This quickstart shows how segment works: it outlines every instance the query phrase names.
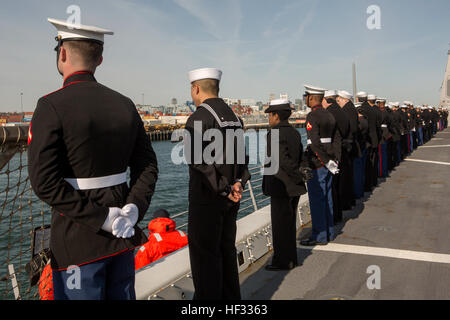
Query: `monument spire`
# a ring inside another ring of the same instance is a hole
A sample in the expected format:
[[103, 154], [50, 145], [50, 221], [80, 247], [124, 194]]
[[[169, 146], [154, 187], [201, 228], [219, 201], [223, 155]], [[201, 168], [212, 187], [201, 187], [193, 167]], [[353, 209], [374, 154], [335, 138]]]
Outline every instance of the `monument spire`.
[[448, 55], [447, 64], [445, 72], [445, 75], [442, 83], [440, 99], [439, 106], [445, 107], [450, 109], [450, 50], [448, 50]]

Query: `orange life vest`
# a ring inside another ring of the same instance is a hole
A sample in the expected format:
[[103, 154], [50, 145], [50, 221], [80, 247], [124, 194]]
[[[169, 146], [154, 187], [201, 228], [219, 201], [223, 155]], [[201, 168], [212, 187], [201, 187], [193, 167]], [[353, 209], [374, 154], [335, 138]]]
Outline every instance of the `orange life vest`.
[[53, 292], [52, 270], [50, 264], [47, 264], [44, 268], [41, 275], [39, 282], [39, 291], [40, 299], [43, 300], [54, 300], [53, 293]]
[[169, 218], [156, 218], [149, 222], [148, 228], [150, 232], [149, 237], [149, 241], [142, 246], [140, 248], [135, 258], [135, 270], [139, 269], [173, 252], [187, 245], [188, 243], [187, 235], [183, 231], [175, 230], [176, 222]]

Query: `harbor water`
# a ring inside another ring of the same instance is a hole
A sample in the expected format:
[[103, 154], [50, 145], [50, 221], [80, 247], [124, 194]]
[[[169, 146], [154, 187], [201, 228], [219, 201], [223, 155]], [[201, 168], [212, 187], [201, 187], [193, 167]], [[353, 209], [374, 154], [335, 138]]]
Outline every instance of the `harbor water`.
[[[0, 278], [7, 276], [8, 264], [14, 264], [15, 270], [23, 287], [27, 280], [24, 270], [25, 265], [31, 260], [31, 231], [36, 228], [50, 223], [50, 207], [39, 200], [31, 191], [27, 166], [27, 151], [21, 153], [17, 153], [0, 172], [0, 263], [1, 267]], [[188, 187], [189, 179], [188, 166], [184, 164], [174, 164], [171, 159], [172, 150], [177, 145], [169, 141], [153, 141], [152, 145], [158, 160], [159, 175], [155, 192], [145, 218], [138, 225], [148, 234], [147, 225], [152, 218], [153, 212], [159, 209], [166, 209], [171, 216], [188, 210]], [[259, 159], [264, 159], [265, 148], [260, 148], [265, 145], [266, 130], [260, 130], [258, 134], [259, 139], [257, 145], [250, 143], [246, 140], [247, 154], [258, 152], [261, 156], [257, 157], [258, 163], [250, 164], [252, 176], [252, 181], [260, 180], [252, 184], [255, 196], [264, 206], [270, 203], [269, 198], [262, 195], [261, 186], [261, 170], [256, 168], [261, 166]], [[248, 192], [244, 196], [238, 219], [254, 211]], [[5, 280], [0, 282], [0, 299], [11, 299], [11, 282]], [[187, 221], [188, 217], [187, 213], [173, 218], [182, 231], [187, 232]], [[306, 147], [306, 132], [304, 128], [298, 129], [301, 134], [304, 147]], [[8, 295], [3, 294], [8, 291]]]

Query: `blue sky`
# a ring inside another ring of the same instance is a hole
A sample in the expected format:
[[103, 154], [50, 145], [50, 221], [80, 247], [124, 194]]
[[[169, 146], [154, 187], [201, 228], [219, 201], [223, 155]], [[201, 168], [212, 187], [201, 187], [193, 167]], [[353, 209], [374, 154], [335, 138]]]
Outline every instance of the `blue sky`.
[[[197, 67], [218, 67], [224, 71], [221, 86], [221, 95], [225, 97], [252, 98], [267, 102], [270, 93], [288, 93], [292, 100], [302, 96], [304, 83], [325, 87], [352, 91], [351, 65], [354, 60], [357, 66], [358, 89], [386, 97], [392, 101], [412, 100], [417, 103], [437, 104], [439, 97], [439, 91], [444, 74], [450, 40], [450, 1], [446, 0], [283, 0], [168, 0], [136, 1], [127, 0], [71, 1], [35, 0], [2, 1], [0, 16], [0, 39], [2, 44], [0, 52], [0, 111], [20, 111], [20, 92], [24, 93], [24, 111], [33, 111], [39, 97], [60, 87], [62, 82], [55, 68], [54, 37], [57, 31], [45, 20], [49, 17], [65, 20], [67, 6], [74, 4], [81, 8], [81, 23], [112, 29], [116, 35], [106, 37], [104, 62], [95, 75], [98, 81], [130, 97], [136, 103], [141, 103], [143, 92], [146, 104], [167, 104], [173, 96], [181, 102], [190, 99], [187, 72]], [[367, 9], [371, 5], [378, 5], [381, 10], [381, 30], [370, 30], [366, 27]]]

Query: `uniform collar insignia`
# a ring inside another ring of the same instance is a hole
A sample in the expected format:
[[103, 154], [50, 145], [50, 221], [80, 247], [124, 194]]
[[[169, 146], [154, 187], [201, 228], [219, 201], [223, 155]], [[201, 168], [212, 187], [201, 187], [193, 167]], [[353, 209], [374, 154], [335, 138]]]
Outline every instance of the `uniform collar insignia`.
[[92, 72], [88, 71], [79, 71], [74, 73], [73, 73], [68, 76], [64, 79], [64, 83], [63, 85], [65, 86], [73, 82], [88, 81], [96, 81], [96, 80]]

